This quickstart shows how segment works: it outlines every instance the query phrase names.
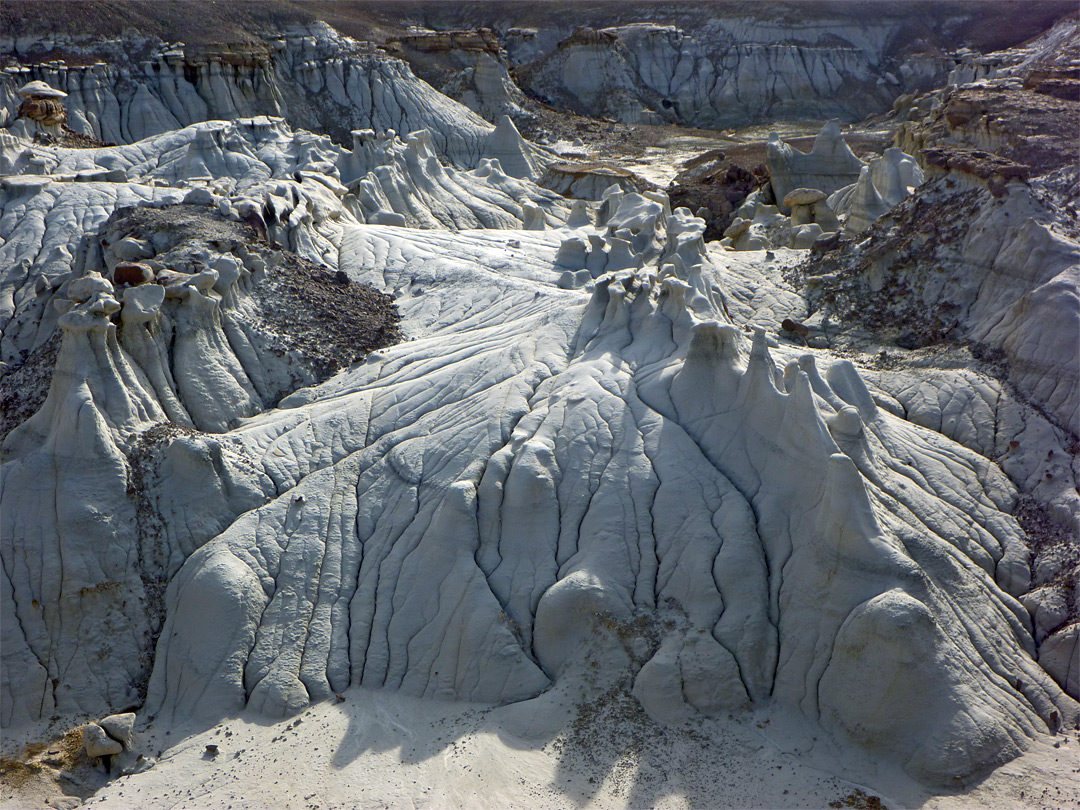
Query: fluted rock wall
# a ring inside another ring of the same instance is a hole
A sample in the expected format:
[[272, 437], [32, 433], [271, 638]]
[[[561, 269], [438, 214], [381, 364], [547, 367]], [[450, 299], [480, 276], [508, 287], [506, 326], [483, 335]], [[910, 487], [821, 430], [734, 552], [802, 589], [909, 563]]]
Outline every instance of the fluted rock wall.
[[163, 46], [141, 63], [118, 61], [81, 67], [52, 63], [0, 71], [0, 107], [8, 108], [8, 121], [14, 120], [19, 103], [15, 90], [29, 79], [41, 80], [67, 93], [68, 125], [74, 130], [108, 142], [130, 143], [199, 122], [265, 115], [284, 117], [294, 124], [325, 132], [344, 142], [353, 128], [393, 129], [403, 134], [427, 128], [439, 153], [461, 167], [473, 168], [479, 160], [492, 125], [414, 77], [405, 62], [380, 54], [365, 52], [326, 26], [291, 33], [260, 48], [249, 46], [211, 50]]
[[529, 60], [515, 72], [525, 89], [555, 104], [595, 116], [604, 116], [628, 123], [668, 122], [721, 129], [763, 120], [840, 118], [852, 121], [889, 107], [899, 92], [929, 88], [945, 79], [946, 64], [916, 56], [894, 63], [887, 55], [892, 33], [887, 25], [875, 26], [831, 22], [792, 28], [729, 18], [714, 20], [707, 29], [690, 33], [675, 27], [641, 23], [596, 31], [595, 36], [571, 35], [547, 52], [535, 57], [533, 40], [508, 42], [509, 57]]

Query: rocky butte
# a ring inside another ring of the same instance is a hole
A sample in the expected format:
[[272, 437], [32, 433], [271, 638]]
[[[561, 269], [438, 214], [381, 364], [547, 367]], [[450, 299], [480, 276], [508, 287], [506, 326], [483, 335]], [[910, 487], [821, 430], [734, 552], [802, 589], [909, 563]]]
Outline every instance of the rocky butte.
[[0, 763], [2, 808], [732, 807], [1050, 808], [1080, 804], [1080, 543], [1080, 256], [1075, 122], [1080, 111], [1080, 21], [1071, 2], [905, 3], [73, 3], [12, 0], [0, 9]]

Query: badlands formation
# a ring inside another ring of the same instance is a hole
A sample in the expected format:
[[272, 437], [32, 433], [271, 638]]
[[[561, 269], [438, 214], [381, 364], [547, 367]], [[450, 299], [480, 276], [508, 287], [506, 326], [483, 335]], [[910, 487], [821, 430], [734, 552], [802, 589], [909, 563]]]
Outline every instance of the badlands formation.
[[[203, 40], [188, 18], [171, 39], [142, 4], [127, 4], [136, 28], [86, 36], [112, 10], [71, 4], [72, 24], [42, 23], [34, 3], [9, 3], [0, 82], [0, 461], [2, 807], [224, 808], [527, 807], [1064, 807], [1080, 802], [1080, 545], [1080, 317], [1076, 142], [1080, 24], [1068, 4], [992, 5], [997, 27], [970, 6], [869, 15], [815, 2], [756, 10], [718, 5], [583, 7], [416, 3], [403, 22], [375, 3], [348, 19], [340, 4], [264, 5], [233, 19], [209, 3]], [[684, 164], [664, 153], [689, 127], [708, 148]]]

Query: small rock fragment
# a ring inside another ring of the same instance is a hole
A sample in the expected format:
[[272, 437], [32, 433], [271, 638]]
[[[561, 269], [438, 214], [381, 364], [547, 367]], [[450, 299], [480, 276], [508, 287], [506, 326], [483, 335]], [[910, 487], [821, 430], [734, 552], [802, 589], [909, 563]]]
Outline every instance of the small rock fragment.
[[125, 747], [130, 747], [136, 715], [134, 713], [128, 712], [108, 716], [98, 721], [98, 725], [114, 740], [118, 741]]
[[148, 265], [141, 262], [121, 262], [116, 265], [113, 272], [113, 283], [117, 285], [137, 286], [154, 280], [154, 270]]
[[782, 330], [795, 334], [805, 339], [809, 335], [810, 329], [805, 324], [787, 318], [782, 321], [781, 326]]
[[102, 727], [95, 723], [89, 723], [83, 728], [83, 745], [88, 755], [93, 758], [118, 754], [123, 751], [123, 745], [108, 736]]

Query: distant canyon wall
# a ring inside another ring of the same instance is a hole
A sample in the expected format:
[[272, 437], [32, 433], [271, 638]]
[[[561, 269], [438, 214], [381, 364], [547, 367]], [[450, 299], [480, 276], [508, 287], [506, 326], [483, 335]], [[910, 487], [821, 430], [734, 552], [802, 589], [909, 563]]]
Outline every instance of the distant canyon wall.
[[895, 23], [874, 25], [830, 21], [796, 27], [743, 20], [718, 20], [693, 35], [675, 26], [635, 24], [596, 30], [581, 28], [553, 44], [551, 34], [517, 29], [507, 34], [507, 50], [511, 60], [522, 64], [515, 72], [523, 89], [557, 106], [629, 123], [671, 123], [710, 128], [736, 127], [769, 119], [816, 119], [832, 117], [853, 120], [888, 109], [898, 94], [943, 84], [953, 63], [941, 53], [897, 54], [897, 39], [902, 36]]
[[[942, 56], [919, 53], [897, 56], [897, 40], [904, 38], [895, 23], [839, 25], [827, 22], [796, 28], [744, 20], [718, 20], [692, 35], [677, 27], [641, 24], [601, 29], [511, 29], [499, 35], [506, 67], [525, 92], [558, 108], [632, 124], [676, 124], [712, 128], [738, 127], [767, 119], [856, 119], [888, 109], [898, 95], [943, 85], [954, 62]], [[351, 129], [431, 130], [439, 151], [457, 163], [475, 164], [488, 124], [413, 77], [407, 62], [342, 36], [321, 23], [259, 44], [185, 47], [121, 41], [96, 44], [87, 55], [105, 60], [84, 66], [52, 61], [0, 71], [0, 127], [14, 121], [20, 100], [15, 91], [27, 81], [40, 79], [68, 94], [69, 127], [107, 142], [128, 143], [205, 120], [264, 115], [283, 116], [295, 126], [312, 126], [345, 143]], [[60, 40], [39, 45], [62, 52], [80, 45]]]

